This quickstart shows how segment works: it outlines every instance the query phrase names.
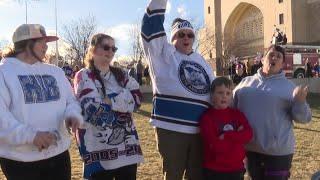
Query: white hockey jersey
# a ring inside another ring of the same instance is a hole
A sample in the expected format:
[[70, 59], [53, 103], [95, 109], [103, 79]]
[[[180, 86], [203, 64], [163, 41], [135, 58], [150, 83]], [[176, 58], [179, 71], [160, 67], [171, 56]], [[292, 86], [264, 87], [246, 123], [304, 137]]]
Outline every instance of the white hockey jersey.
[[195, 52], [188, 55], [183, 54], [177, 51], [175, 47], [167, 41], [167, 37], [163, 26], [165, 10], [167, 0], [152, 0], [149, 5], [143, 19], [141, 33], [144, 51], [150, 68], [150, 74], [152, 82], [154, 98], [153, 101], [153, 109], [151, 117], [151, 124], [157, 127], [178, 132], [194, 134], [199, 132], [199, 119], [202, 113], [210, 106], [209, 102], [210, 96], [209, 92], [211, 83], [214, 78], [213, 73], [211, 68], [201, 55]]

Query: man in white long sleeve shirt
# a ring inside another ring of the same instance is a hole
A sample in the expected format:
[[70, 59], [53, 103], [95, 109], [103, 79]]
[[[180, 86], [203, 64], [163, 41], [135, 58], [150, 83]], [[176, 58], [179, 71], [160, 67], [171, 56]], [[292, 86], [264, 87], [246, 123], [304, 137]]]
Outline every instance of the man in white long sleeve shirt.
[[179, 18], [175, 19], [172, 25], [170, 43], [168, 43], [165, 31], [163, 26], [165, 10], [167, 0], [152, 0], [147, 8], [142, 24], [142, 33], [143, 45], [150, 71], [153, 88], [154, 99], [153, 100], [153, 109], [151, 117], [151, 124], [155, 126], [158, 144], [158, 148], [163, 160], [163, 171], [165, 179], [182, 179], [184, 172], [189, 179], [201, 179], [202, 175], [201, 170], [201, 159], [202, 155], [199, 134], [199, 119], [202, 113], [210, 106], [209, 101], [209, 87], [211, 82], [214, 78], [211, 68], [200, 54], [193, 52], [192, 46], [195, 38], [194, 30], [189, 21]]

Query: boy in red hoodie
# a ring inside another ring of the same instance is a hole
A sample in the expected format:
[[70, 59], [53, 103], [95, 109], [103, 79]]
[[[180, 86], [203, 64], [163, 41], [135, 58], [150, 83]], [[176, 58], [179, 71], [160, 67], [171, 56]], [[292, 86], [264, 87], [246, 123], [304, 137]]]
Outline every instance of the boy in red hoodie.
[[214, 106], [210, 108], [202, 115], [200, 123], [200, 133], [202, 138], [204, 154], [203, 162], [204, 174], [205, 179], [242, 180], [244, 179], [245, 170], [243, 161], [245, 157], [245, 152], [244, 145], [250, 141], [253, 135], [252, 130], [244, 114], [238, 110], [229, 107], [232, 99], [232, 81], [224, 77], [219, 77], [214, 80], [211, 85], [211, 101]]

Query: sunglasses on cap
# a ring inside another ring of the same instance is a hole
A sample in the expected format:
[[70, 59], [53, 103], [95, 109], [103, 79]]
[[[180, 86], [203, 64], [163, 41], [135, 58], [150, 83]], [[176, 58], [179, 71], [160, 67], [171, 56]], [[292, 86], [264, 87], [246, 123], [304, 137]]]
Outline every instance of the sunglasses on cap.
[[186, 36], [191, 39], [192, 38], [194, 38], [194, 34], [193, 33], [189, 33], [187, 34], [183, 32], [178, 32], [178, 37], [180, 38], [184, 38]]
[[116, 53], [115, 52], [119, 49], [117, 47], [113, 46], [105, 45], [101, 45], [101, 48], [105, 51], [109, 51], [111, 48], [112, 52]]

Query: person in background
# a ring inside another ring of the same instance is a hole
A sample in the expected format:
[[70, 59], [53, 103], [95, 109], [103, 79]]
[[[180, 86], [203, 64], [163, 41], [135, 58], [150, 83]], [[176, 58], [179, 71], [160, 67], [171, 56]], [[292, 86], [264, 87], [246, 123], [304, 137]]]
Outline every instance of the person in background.
[[199, 133], [199, 121], [202, 114], [210, 105], [210, 83], [214, 79], [213, 72], [210, 66], [201, 55], [193, 51], [192, 47], [195, 40], [195, 33], [194, 29], [189, 21], [179, 18], [175, 19], [172, 24], [170, 41], [169, 43], [163, 25], [167, 0], [151, 0], [148, 6], [143, 19], [141, 33], [144, 51], [149, 68], [153, 89], [153, 110], [151, 116], [151, 124], [155, 127], [158, 149], [162, 158], [163, 172], [164, 178], [168, 180], [181, 180], [184, 175], [189, 179], [202, 180], [202, 169], [201, 165], [202, 159], [201, 141]]
[[85, 58], [85, 67], [78, 72], [75, 77], [74, 84], [76, 95], [81, 104], [85, 120], [84, 125], [79, 128], [77, 132], [77, 141], [79, 149], [84, 165], [84, 171], [83, 175], [85, 179], [94, 180], [131, 180], [135, 180], [137, 172], [137, 164], [143, 162], [143, 157], [136, 128], [133, 119], [132, 112], [141, 105], [141, 94], [139, 90], [139, 84], [131, 77], [121, 69], [111, 66], [110, 64], [117, 50], [114, 39], [110, 36], [105, 34], [99, 33], [92, 37], [91, 43]]
[[147, 65], [144, 70], [144, 76], [146, 80], [146, 85], [150, 85], [151, 80], [150, 79], [149, 66]]
[[262, 66], [261, 60], [257, 57], [254, 59], [254, 64], [251, 68], [250, 76], [251, 74], [251, 76], [257, 73], [258, 69], [260, 69]]
[[234, 106], [244, 113], [248, 120], [253, 130], [254, 137], [252, 141], [247, 144], [246, 149], [247, 150], [248, 170], [249, 174], [252, 179], [284, 180], [289, 179], [291, 165], [295, 147], [295, 139], [293, 129], [293, 123], [306, 123], [311, 121], [311, 111], [306, 99], [308, 92], [308, 87], [304, 86], [300, 86], [296, 87], [292, 82], [285, 77], [285, 73], [282, 69], [285, 57], [285, 53], [283, 48], [272, 44], [265, 52], [262, 62], [263, 65], [254, 76], [249, 76], [242, 80], [234, 90]]
[[128, 72], [129, 76], [130, 76], [136, 80], [137, 81], [138, 80], [137, 76], [136, 69], [133, 65], [128, 65], [128, 70], [129, 68]]
[[200, 131], [204, 152], [203, 162], [204, 176], [206, 180], [210, 180], [214, 179], [221, 180], [243, 180], [244, 178], [245, 169], [244, 165], [245, 153], [244, 145], [250, 141], [253, 135], [252, 130], [244, 114], [238, 110], [230, 107], [232, 99], [232, 90], [233, 86], [232, 81], [225, 77], [219, 77], [212, 81], [210, 92], [211, 90], [211, 103], [214, 106], [210, 108], [202, 115], [200, 122]]
[[320, 71], [320, 67], [317, 61], [314, 65], [314, 70], [316, 77], [319, 77]]
[[305, 61], [305, 65], [306, 73], [305, 74], [306, 78], [312, 78], [313, 77], [313, 73], [312, 72], [313, 68], [310, 62], [309, 61], [308, 57]]
[[71, 87], [63, 71], [59, 67], [42, 62], [48, 48], [47, 43], [59, 39], [55, 36], [47, 36], [44, 27], [38, 24], [21, 24], [15, 31], [12, 38], [14, 45], [13, 49], [5, 55], [0, 67], [0, 162], [2, 171], [8, 180], [58, 180], [71, 180], [71, 164], [68, 149], [71, 143], [68, 131], [71, 127], [74, 133], [83, 120], [80, 106], [76, 100]]
[[143, 71], [143, 66], [141, 60], [139, 60], [136, 65], [135, 69], [136, 69], [137, 76], [137, 80], [140, 86], [142, 85], [142, 81]]
[[239, 64], [236, 65], [236, 71], [235, 75], [234, 75], [232, 80], [235, 85], [239, 84], [244, 77], [246, 77], [246, 75], [244, 71], [244, 67], [243, 65], [239, 63]]
[[64, 66], [62, 68], [65, 73], [66, 76], [70, 81], [71, 82], [73, 74], [74, 74], [72, 67], [67, 63], [69, 62], [65, 62]]
[[81, 68], [77, 65], [75, 65], [73, 69], [73, 72], [72, 79], [74, 79], [75, 75], [80, 69]]

